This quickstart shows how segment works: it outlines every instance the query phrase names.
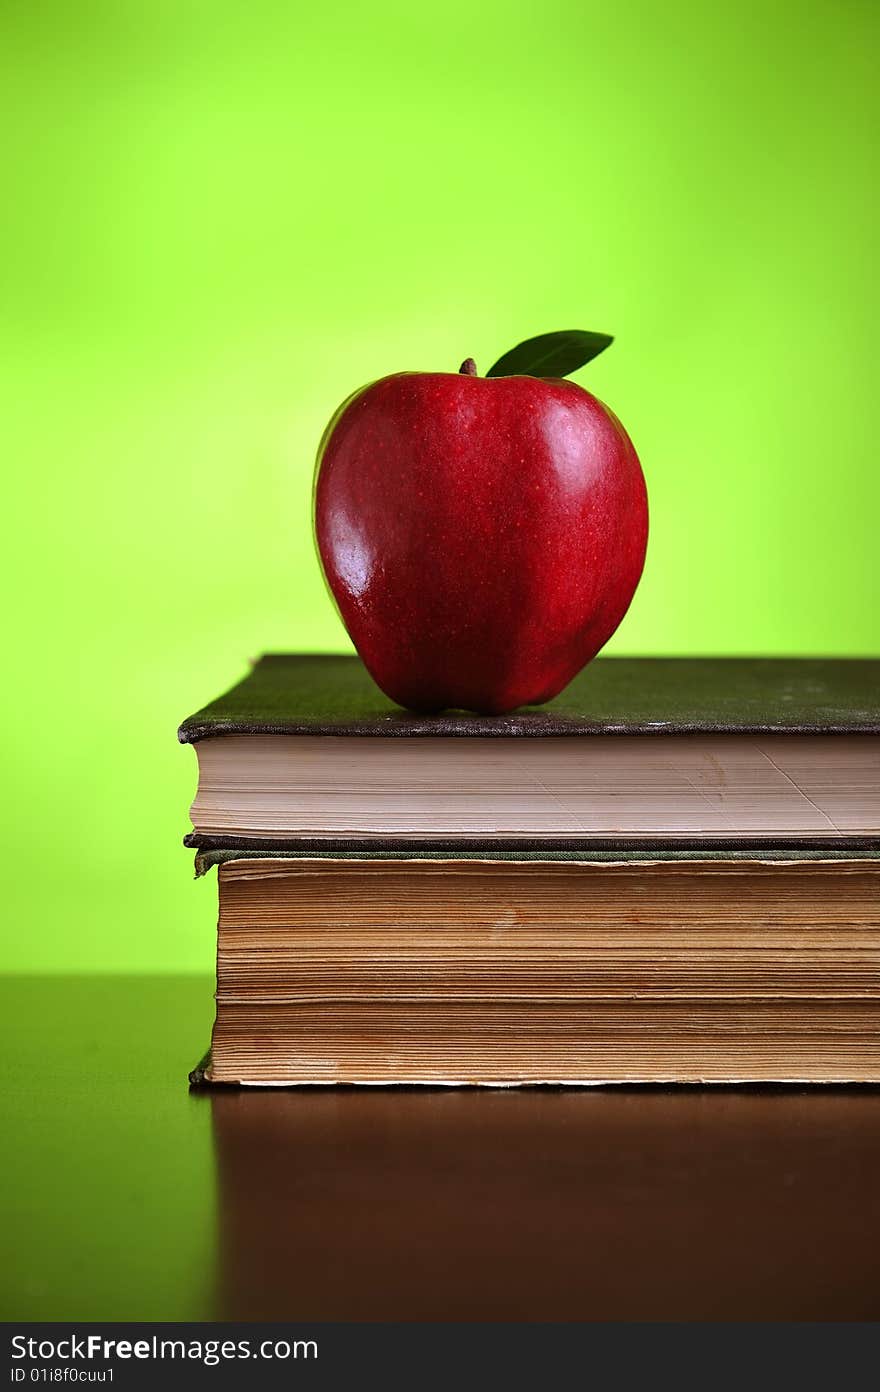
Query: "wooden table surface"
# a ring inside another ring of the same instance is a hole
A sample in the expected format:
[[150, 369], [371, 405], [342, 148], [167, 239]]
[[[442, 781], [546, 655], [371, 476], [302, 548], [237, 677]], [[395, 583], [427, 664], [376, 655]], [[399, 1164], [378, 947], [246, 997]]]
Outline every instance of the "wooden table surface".
[[853, 1320], [880, 1319], [880, 1090], [334, 1090], [189, 1093], [185, 1075], [205, 1046], [212, 1013], [211, 983], [201, 978], [68, 978], [5, 980], [1, 996], [4, 1133], [0, 1226], [7, 1246], [0, 1277], [0, 1315], [7, 1319], [598, 1320]]

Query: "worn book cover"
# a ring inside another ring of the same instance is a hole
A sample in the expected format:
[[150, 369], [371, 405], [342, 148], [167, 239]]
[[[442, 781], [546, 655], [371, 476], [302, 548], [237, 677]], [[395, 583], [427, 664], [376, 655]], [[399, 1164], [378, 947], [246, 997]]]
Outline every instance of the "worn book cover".
[[183, 722], [177, 733], [182, 744], [231, 734], [476, 737], [631, 734], [880, 734], [880, 659], [762, 658], [598, 658], [587, 666], [559, 696], [545, 704], [496, 717], [449, 711], [433, 716], [416, 715], [400, 708], [382, 694], [357, 656], [272, 654], [264, 655], [241, 682]]

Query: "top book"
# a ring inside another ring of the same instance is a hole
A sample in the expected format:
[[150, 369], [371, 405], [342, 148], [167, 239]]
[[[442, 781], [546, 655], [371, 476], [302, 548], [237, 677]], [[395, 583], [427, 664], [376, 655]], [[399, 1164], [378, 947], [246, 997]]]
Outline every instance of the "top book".
[[402, 710], [381, 694], [356, 656], [278, 655], [262, 657], [242, 682], [182, 723], [178, 738], [197, 747], [200, 779], [188, 844], [206, 846], [336, 847], [347, 850], [387, 844], [475, 847], [674, 845], [880, 846], [880, 659], [600, 658], [591, 663], [560, 696], [545, 705], [494, 717], [454, 711], [425, 717]]

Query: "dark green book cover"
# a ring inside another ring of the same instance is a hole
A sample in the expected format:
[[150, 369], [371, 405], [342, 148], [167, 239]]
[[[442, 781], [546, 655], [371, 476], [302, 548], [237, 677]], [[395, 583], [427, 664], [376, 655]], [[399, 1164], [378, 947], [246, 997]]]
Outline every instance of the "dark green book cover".
[[[543, 848], [539, 850], [485, 850], [473, 851], [399, 848], [359, 850], [355, 855], [358, 860], [381, 861], [393, 860], [454, 861], [469, 859], [515, 862], [572, 862], [609, 863], [659, 861], [710, 863], [714, 861], [733, 861], [771, 863], [811, 860], [821, 861], [880, 860], [880, 850], [854, 849], [851, 845], [817, 848], [813, 845], [794, 851], [762, 846], [745, 849], [720, 849], [716, 847], [660, 849], [653, 845], [636, 850], [628, 849], [561, 850]], [[294, 860], [321, 857], [327, 859], [352, 859], [352, 851], [294, 850], [264, 846], [259, 848], [210, 848], [198, 850], [195, 857], [195, 877], [199, 878], [209, 873], [211, 869], [230, 861], [269, 859]]]
[[504, 716], [482, 716], [458, 711], [423, 717], [404, 710], [385, 697], [355, 656], [271, 654], [262, 657], [240, 683], [183, 722], [177, 735], [183, 744], [218, 736], [247, 734], [478, 737], [507, 736], [815, 733], [880, 734], [880, 659], [762, 658], [599, 658], [587, 666], [557, 698], [539, 707], [528, 707]]

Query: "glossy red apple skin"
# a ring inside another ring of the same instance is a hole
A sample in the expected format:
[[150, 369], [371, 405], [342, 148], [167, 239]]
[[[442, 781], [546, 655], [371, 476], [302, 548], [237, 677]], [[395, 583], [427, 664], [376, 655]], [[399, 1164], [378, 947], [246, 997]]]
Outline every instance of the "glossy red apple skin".
[[349, 635], [377, 685], [398, 704], [423, 713], [452, 707], [497, 714], [553, 698], [610, 638], [628, 609], [643, 569], [648, 525], [646, 488], [638, 457], [621, 423], [599, 400], [571, 381], [523, 376], [483, 378], [461, 374], [402, 373], [383, 378], [350, 397], [331, 420], [318, 451], [314, 498], [315, 536], [325, 576]]

